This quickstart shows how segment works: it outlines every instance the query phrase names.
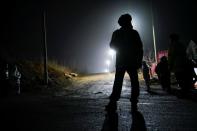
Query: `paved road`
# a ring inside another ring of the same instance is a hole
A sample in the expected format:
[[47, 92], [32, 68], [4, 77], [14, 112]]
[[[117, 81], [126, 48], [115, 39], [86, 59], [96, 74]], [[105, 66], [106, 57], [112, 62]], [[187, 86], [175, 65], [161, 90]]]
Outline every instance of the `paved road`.
[[152, 85], [152, 89], [153, 93], [150, 94], [146, 92], [143, 82], [141, 85], [140, 96], [138, 105], [139, 109], [139, 112], [135, 114], [130, 114], [130, 104], [129, 100], [130, 94], [130, 83], [128, 78], [126, 76], [123, 86], [122, 96], [118, 104], [118, 108], [117, 113], [108, 115], [104, 110], [104, 106], [108, 103], [108, 97], [111, 92], [114, 76], [112, 73], [107, 75], [98, 75], [80, 78], [77, 83], [68, 88], [64, 92], [58, 93], [52, 96], [42, 95], [32, 95], [26, 93], [19, 96], [8, 97], [0, 100], [0, 117], [1, 121], [0, 127], [2, 131], [14, 130], [15, 131], [87, 131], [107, 131], [111, 130], [126, 131], [141, 131], [145, 130], [152, 131], [197, 131], [197, 103], [190, 100], [178, 99], [176, 96], [168, 94], [160, 89], [160, 85]]

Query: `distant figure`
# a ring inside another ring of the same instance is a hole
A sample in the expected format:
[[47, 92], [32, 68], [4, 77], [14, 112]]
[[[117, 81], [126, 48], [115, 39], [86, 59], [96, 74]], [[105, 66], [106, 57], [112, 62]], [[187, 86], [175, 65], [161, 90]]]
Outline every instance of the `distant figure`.
[[142, 64], [142, 68], [143, 78], [144, 78], [147, 89], [148, 93], [150, 90], [150, 68], [148, 64], [147, 65], [146, 61], [143, 61]]
[[187, 58], [186, 52], [186, 48], [184, 46], [179, 40], [179, 36], [176, 34], [171, 34], [170, 37], [170, 44], [168, 52], [169, 67], [170, 71], [174, 73], [179, 86], [181, 89], [181, 93], [180, 91], [179, 97], [181, 97], [183, 98], [187, 96], [189, 91], [192, 87], [193, 86], [192, 81], [193, 83], [192, 77], [193, 69], [191, 63]]
[[110, 47], [116, 51], [116, 67], [115, 78], [113, 88], [113, 90], [110, 96], [110, 101], [108, 105], [106, 107], [106, 111], [116, 111], [117, 107], [117, 101], [119, 100], [121, 93], [124, 76], [126, 71], [129, 74], [131, 82], [132, 90], [131, 97], [130, 101], [132, 102], [132, 111], [136, 111], [137, 107], [139, 92], [138, 70], [141, 66], [142, 64], [143, 50], [143, 46], [139, 35], [137, 31], [133, 29], [133, 27], [131, 23], [132, 17], [128, 14], [124, 14], [122, 15], [121, 15], [118, 21], [118, 22], [121, 27], [121, 28], [113, 32], [112, 38], [110, 43]]
[[170, 82], [170, 71], [168, 65], [168, 61], [166, 56], [164, 56], [160, 58], [160, 61], [157, 65], [155, 70], [157, 74], [161, 85], [163, 89], [164, 90], [165, 90], [170, 93], [171, 89]]
[[21, 74], [18, 69], [16, 65], [15, 66], [14, 77], [15, 81], [15, 85], [17, 92], [17, 94], [20, 94], [21, 92], [21, 88], [20, 86], [21, 82], [20, 84]]

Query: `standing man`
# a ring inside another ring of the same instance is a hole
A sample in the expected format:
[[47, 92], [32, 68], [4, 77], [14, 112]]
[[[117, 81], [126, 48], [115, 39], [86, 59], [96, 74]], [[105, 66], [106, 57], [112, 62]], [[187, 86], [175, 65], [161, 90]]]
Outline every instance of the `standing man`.
[[143, 78], [144, 78], [147, 89], [147, 92], [150, 92], [150, 72], [149, 74], [150, 69], [149, 65], [145, 62], [147, 61], [143, 61], [142, 64], [142, 68]]
[[137, 107], [139, 92], [138, 70], [142, 65], [143, 51], [143, 47], [142, 42], [139, 35], [137, 31], [133, 29], [133, 27], [131, 23], [132, 19], [131, 15], [127, 14], [122, 14], [124, 15], [121, 15], [118, 21], [118, 24], [122, 27], [113, 32], [112, 38], [110, 43], [110, 47], [116, 51], [116, 70], [114, 83], [113, 88], [113, 90], [110, 96], [110, 101], [106, 107], [106, 111], [116, 111], [117, 107], [117, 101], [119, 100], [121, 93], [124, 76], [126, 71], [129, 75], [130, 77], [132, 90], [131, 95], [131, 99], [130, 99], [132, 107], [132, 111], [137, 111]]
[[170, 34], [170, 43], [168, 51], [168, 55], [169, 67], [170, 71], [174, 73], [179, 86], [181, 89], [180, 93], [178, 97], [183, 98], [187, 97], [190, 89], [192, 88], [192, 77], [193, 69], [191, 63], [187, 58], [186, 53], [186, 49], [183, 44], [184, 43], [181, 43], [179, 39], [179, 35], [175, 33], [171, 33], [173, 34]]

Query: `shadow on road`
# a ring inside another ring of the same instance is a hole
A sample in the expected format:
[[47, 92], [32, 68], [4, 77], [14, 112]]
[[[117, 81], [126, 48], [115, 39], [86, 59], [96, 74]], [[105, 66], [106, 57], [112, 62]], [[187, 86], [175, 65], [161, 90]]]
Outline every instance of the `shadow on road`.
[[[117, 112], [108, 112], [105, 116], [105, 118], [102, 129], [100, 130], [103, 131], [118, 131], [118, 116]], [[143, 116], [142, 113], [141, 113], [138, 111], [134, 112], [132, 114], [132, 120], [131, 127], [130, 131], [147, 131], [145, 121]]]
[[100, 130], [103, 131], [118, 131], [118, 116], [117, 112], [108, 112], [105, 116], [105, 118], [102, 129]]
[[148, 92], [150, 95], [156, 95], [163, 96], [167, 96], [168, 95], [173, 93], [170, 93], [163, 90], [152, 90]]
[[162, 93], [159, 94], [158, 92], [154, 91], [149, 91], [149, 94], [152, 95], [160, 95]]
[[146, 124], [143, 116], [141, 112], [137, 111], [135, 112], [133, 112], [132, 115], [132, 121], [131, 130], [129, 131], [146, 131], [147, 129], [146, 128]]

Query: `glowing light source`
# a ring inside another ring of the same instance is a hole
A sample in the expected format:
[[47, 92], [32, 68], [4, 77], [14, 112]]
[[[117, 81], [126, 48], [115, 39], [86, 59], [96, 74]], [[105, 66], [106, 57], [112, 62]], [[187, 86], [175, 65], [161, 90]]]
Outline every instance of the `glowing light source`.
[[111, 61], [110, 60], [106, 60], [107, 68], [105, 71], [105, 72], [109, 72], [110, 68]]
[[114, 51], [116, 50], [110, 49], [108, 52], [110, 56], [114, 56], [116, 52]]
[[106, 64], [109, 66], [111, 62], [109, 61], [111, 60], [106, 60]]
[[110, 71], [107, 69], [105, 69], [104, 72], [106, 72], [106, 73]]

